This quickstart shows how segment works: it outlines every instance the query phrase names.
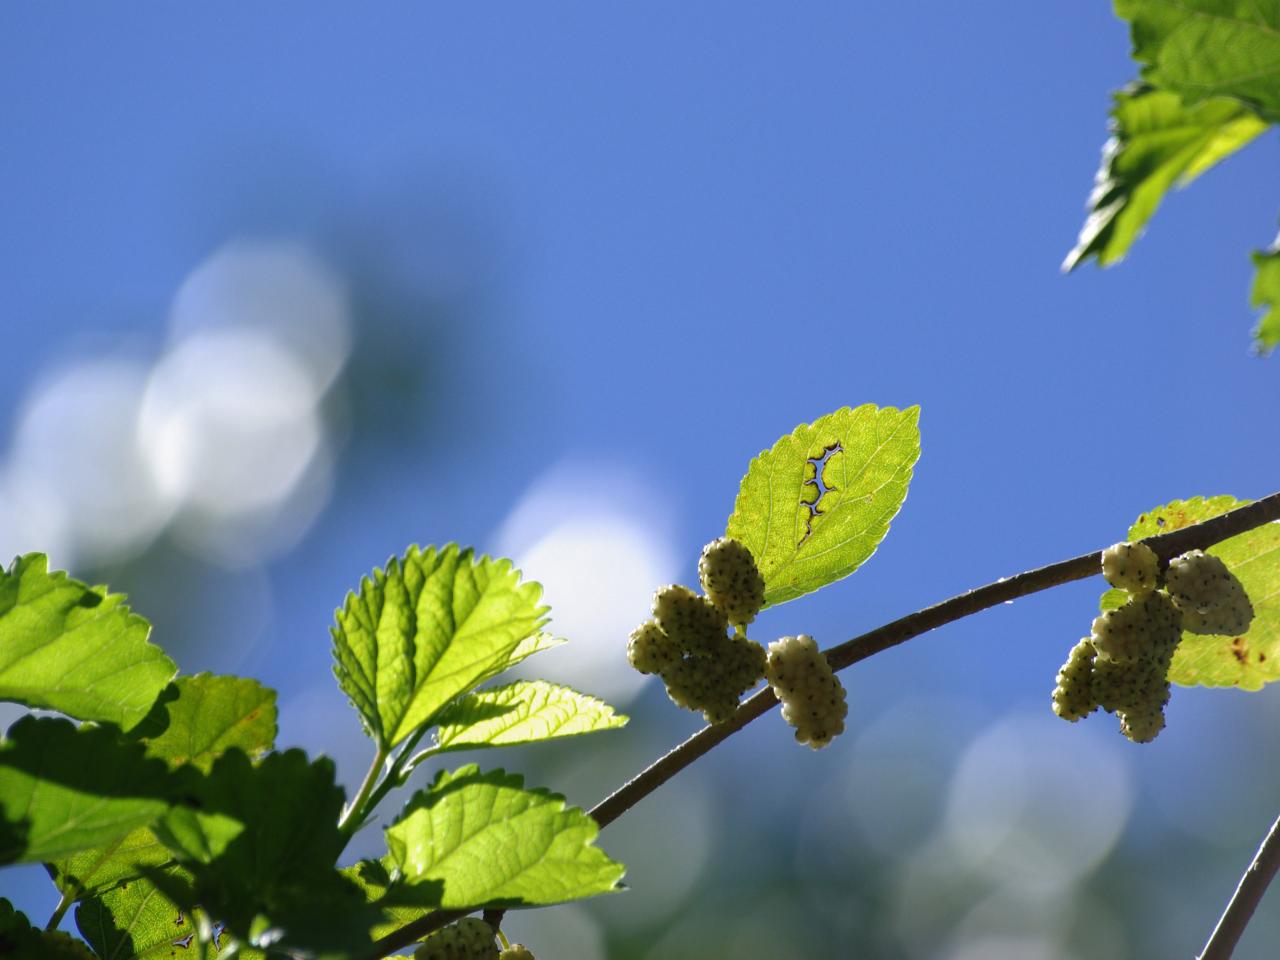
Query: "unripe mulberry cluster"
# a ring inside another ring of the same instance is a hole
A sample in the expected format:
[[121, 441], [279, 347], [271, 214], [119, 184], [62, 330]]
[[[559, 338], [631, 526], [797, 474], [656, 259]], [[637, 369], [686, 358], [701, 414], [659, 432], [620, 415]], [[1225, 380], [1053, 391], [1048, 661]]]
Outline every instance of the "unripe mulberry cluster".
[[632, 632], [628, 645], [628, 660], [638, 672], [660, 675], [673, 702], [684, 708], [701, 712], [708, 723], [722, 723], [733, 717], [743, 693], [755, 686], [764, 675], [765, 651], [739, 630], [728, 633], [730, 623], [740, 628], [752, 620], [763, 604], [764, 584], [749, 550], [736, 540], [721, 538], [705, 547], [698, 567], [705, 596], [680, 585], [663, 586], [654, 596], [653, 617]]
[[827, 659], [809, 635], [782, 638], [770, 644], [765, 676], [782, 706], [783, 717], [795, 728], [795, 739], [815, 749], [823, 748], [837, 735], [843, 732], [848, 711], [844, 687], [834, 673]]
[[1196, 633], [1244, 633], [1253, 620], [1253, 609], [1241, 584], [1218, 558], [1194, 550], [1172, 560], [1161, 581], [1158, 557], [1141, 542], [1116, 544], [1102, 553], [1102, 572], [1110, 585], [1129, 592], [1127, 603], [1094, 619], [1090, 636], [1075, 644], [1059, 671], [1052, 699], [1055, 714], [1073, 723], [1099, 708], [1119, 716], [1121, 733], [1136, 743], [1151, 742], [1164, 727], [1164, 708], [1170, 698], [1169, 667], [1184, 630]]
[[530, 950], [522, 944], [514, 943], [502, 951], [498, 956], [498, 960], [535, 960], [534, 956]]
[[466, 917], [446, 926], [427, 937], [415, 951], [413, 960], [497, 960], [499, 953], [493, 928], [484, 920], [476, 917]]

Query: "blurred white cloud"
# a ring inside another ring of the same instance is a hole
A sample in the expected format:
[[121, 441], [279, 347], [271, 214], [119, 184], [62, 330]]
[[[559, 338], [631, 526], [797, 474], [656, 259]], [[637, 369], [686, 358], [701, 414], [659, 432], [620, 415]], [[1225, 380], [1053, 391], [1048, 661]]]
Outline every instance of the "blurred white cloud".
[[194, 271], [172, 305], [172, 341], [152, 365], [131, 359], [91, 357], [73, 360], [32, 387], [21, 412], [10, 451], [0, 466], [0, 553], [48, 551], [59, 566], [115, 562], [137, 554], [169, 527], [192, 552], [227, 565], [250, 565], [289, 547], [303, 534], [328, 500], [331, 484], [331, 444], [321, 404], [349, 354], [351, 335], [346, 292], [338, 276], [302, 245], [284, 242], [239, 242], [222, 249]]
[[1062, 946], [1057, 941], [1030, 936], [1015, 937], [988, 937], [969, 941], [946, 955], [946, 960], [1074, 960], [1074, 955], [1063, 951]]
[[625, 655], [627, 636], [648, 615], [654, 589], [677, 578], [680, 568], [669, 532], [671, 511], [637, 475], [600, 463], [572, 461], [559, 465], [533, 484], [504, 522], [493, 540], [499, 553], [513, 558], [527, 578], [541, 582], [553, 617], [550, 629], [571, 642], [539, 658], [534, 672], [619, 703], [633, 698], [647, 678], [630, 668]]
[[1132, 808], [1134, 792], [1132, 773], [1112, 730], [1107, 740], [1093, 728], [1064, 724], [1052, 716], [1029, 713], [1012, 714], [992, 725], [969, 745], [958, 765], [950, 786], [943, 836], [956, 857], [974, 871], [1007, 882], [1068, 888], [1104, 859], [1119, 840]]
[[1115, 847], [1132, 812], [1134, 789], [1129, 763], [1113, 730], [1066, 724], [1046, 713], [1018, 712], [1004, 716], [981, 731], [964, 750], [948, 786], [945, 810], [934, 834], [898, 861], [893, 924], [906, 956], [937, 957], [939, 944], [995, 944], [1005, 939], [1056, 942], [1065, 936], [1075, 917], [1073, 904], [1086, 877]]
[[91, 562], [126, 557], [146, 547], [161, 531], [175, 510], [176, 501], [158, 486], [134, 434], [147, 376], [146, 365], [129, 359], [91, 359], [68, 365], [34, 384], [22, 409], [4, 473], [0, 528], [6, 554], [34, 550], [78, 556]]
[[325, 262], [304, 246], [290, 241], [238, 241], [221, 248], [191, 273], [179, 289], [171, 312], [171, 326], [177, 342], [210, 330], [228, 331], [248, 330], [271, 337], [310, 376], [313, 393], [322, 393], [331, 385], [347, 360], [352, 338], [347, 294], [344, 283]]

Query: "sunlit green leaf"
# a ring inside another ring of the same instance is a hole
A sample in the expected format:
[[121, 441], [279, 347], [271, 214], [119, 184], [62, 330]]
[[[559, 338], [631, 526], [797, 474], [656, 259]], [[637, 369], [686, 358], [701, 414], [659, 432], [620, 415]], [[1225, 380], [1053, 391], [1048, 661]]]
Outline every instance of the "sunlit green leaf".
[[1191, 102], [1217, 96], [1230, 96], [1246, 102], [1270, 119], [1280, 119], [1280, 0], [1115, 0], [1116, 14], [1131, 22], [1134, 58], [1145, 64], [1142, 75], [1153, 84], [1178, 93]]
[[149, 880], [135, 879], [86, 900], [76, 910], [75, 919], [78, 930], [102, 960], [133, 960], [137, 958], [166, 958], [183, 955], [188, 951], [195, 927], [191, 915], [178, 907]]
[[163, 763], [146, 757], [142, 745], [125, 740], [111, 727], [92, 727], [78, 730], [67, 720], [26, 716], [13, 724], [0, 746], [0, 862], [55, 860], [83, 850], [102, 846], [154, 821], [165, 812], [175, 789], [174, 779]]
[[1089, 213], [1076, 246], [1065, 259], [1064, 269], [1071, 270], [1092, 255], [1103, 267], [1121, 259], [1141, 234], [1166, 193], [1174, 186], [1182, 187], [1231, 154], [1243, 147], [1267, 128], [1267, 123], [1238, 101], [1217, 97], [1186, 107], [1179, 95], [1139, 83], [1116, 93], [1112, 112], [1111, 137], [1103, 149], [1102, 161], [1088, 205]]
[[1254, 333], [1260, 352], [1269, 352], [1280, 343], [1280, 243], [1267, 250], [1258, 252], [1253, 255], [1256, 271], [1252, 294], [1252, 305], [1263, 310]]
[[[1219, 557], [1243, 584], [1255, 609], [1255, 619], [1246, 635], [1236, 637], [1184, 634], [1172, 664], [1168, 679], [1181, 685], [1232, 686], [1251, 691], [1280, 678], [1280, 523], [1268, 523], [1215, 545], [1206, 551]], [[1128, 531], [1128, 539], [1137, 540], [1189, 526], [1246, 504], [1230, 496], [1178, 500], [1144, 513]], [[1110, 590], [1103, 598], [1104, 610], [1123, 602], [1124, 594]]]
[[582, 810], [566, 806], [563, 797], [546, 791], [524, 789], [522, 777], [497, 770], [482, 774], [473, 764], [453, 772], [441, 771], [431, 787], [412, 796], [400, 818], [386, 831], [390, 859], [411, 883], [441, 884], [440, 905], [446, 907], [513, 906], [557, 903], [615, 891], [625, 870], [593, 844], [599, 828]]
[[277, 718], [276, 692], [248, 678], [206, 674], [178, 677], [156, 703], [147, 718], [133, 733], [145, 741], [149, 755], [163, 759], [173, 768], [187, 763], [207, 773], [216, 758], [233, 746], [254, 757], [269, 751], [274, 744]]
[[45, 864], [55, 883], [63, 893], [74, 899], [79, 899], [109, 890], [125, 882], [142, 876], [145, 868], [162, 866], [172, 862], [173, 855], [148, 827], [141, 827], [103, 846], [79, 852], [71, 856]]
[[[904, 500], [920, 448], [917, 406], [902, 410], [868, 404], [852, 409], [847, 407], [797, 428], [754, 459], [742, 481], [726, 534], [743, 542], [751, 551], [766, 581], [766, 607], [788, 601], [849, 575], [872, 555]], [[819, 476], [817, 464], [827, 458]]]
[[150, 625], [141, 617], [130, 612], [121, 595], [108, 594], [74, 580], [61, 572], [47, 572], [47, 559], [38, 553], [17, 558], [8, 572], [0, 572], [0, 699], [63, 712], [79, 719], [112, 722], [127, 730], [145, 717], [156, 698], [177, 672], [175, 664], [156, 646], [147, 641]]
[[542, 588], [536, 583], [523, 583], [509, 561], [474, 557], [473, 552], [450, 545], [442, 549], [414, 547], [362, 581], [358, 593], [349, 594], [333, 629], [335, 669], [340, 685], [360, 713], [371, 735], [384, 747], [395, 746], [427, 722], [447, 703], [509, 667], [514, 661], [546, 647], [549, 641], [532, 640], [545, 622], [546, 608], [538, 604]]
[[438, 716], [435, 752], [441, 752], [514, 745], [571, 736], [625, 726], [627, 718], [614, 712], [612, 707], [600, 700], [565, 687], [541, 681], [519, 681], [470, 694], [459, 699]]

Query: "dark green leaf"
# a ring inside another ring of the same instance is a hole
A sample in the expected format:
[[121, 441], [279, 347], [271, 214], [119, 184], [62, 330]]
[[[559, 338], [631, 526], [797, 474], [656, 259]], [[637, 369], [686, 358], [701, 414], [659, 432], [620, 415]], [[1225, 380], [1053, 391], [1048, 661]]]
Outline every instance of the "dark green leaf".
[[627, 723], [627, 718], [614, 712], [608, 704], [567, 687], [540, 681], [519, 681], [470, 694], [457, 700], [438, 716], [435, 752], [441, 752], [514, 745], [571, 736], [620, 727]]
[[15, 910], [7, 899], [0, 898], [0, 956], [10, 960], [94, 960], [94, 956], [83, 944], [64, 933], [42, 931], [32, 926], [26, 916]]
[[424, 882], [443, 885], [439, 899], [443, 908], [556, 904], [617, 890], [625, 869], [593, 844], [599, 830], [595, 822], [580, 809], [565, 806], [564, 798], [545, 790], [525, 790], [522, 777], [497, 770], [482, 774], [473, 764], [450, 773], [442, 770], [429, 789], [415, 793], [387, 834], [390, 861], [398, 867], [411, 886]]
[[1253, 255], [1256, 271], [1252, 294], [1252, 306], [1264, 310], [1254, 333], [1260, 353], [1268, 353], [1280, 343], [1280, 242], [1268, 250], [1257, 252]]
[[535, 583], [520, 583], [520, 575], [507, 560], [476, 559], [470, 551], [450, 545], [442, 549], [415, 547], [363, 580], [358, 593], [349, 594], [333, 628], [335, 672], [341, 686], [363, 718], [369, 732], [383, 748], [395, 746], [432, 719], [443, 706], [543, 646], [530, 641], [545, 622], [546, 608], [538, 604], [542, 588]]
[[1246, 103], [1270, 120], [1280, 119], [1280, 0], [1115, 0], [1116, 13], [1131, 23], [1134, 58], [1146, 65], [1142, 73], [1152, 84], [1182, 95], [1189, 103], [1218, 96], [1234, 97]]
[[148, 642], [149, 624], [124, 606], [122, 595], [112, 595], [70, 579], [64, 572], [47, 573], [47, 560], [42, 554], [30, 554], [16, 560], [8, 572], [0, 573], [0, 699], [55, 710], [80, 719], [115, 723], [127, 730], [145, 717], [156, 698], [177, 672], [175, 664], [156, 646]]
[[0, 863], [57, 859], [84, 850], [106, 845], [152, 822], [165, 812], [177, 788], [175, 779], [163, 763], [146, 757], [141, 744], [126, 740], [110, 727], [77, 729], [67, 720], [26, 716], [11, 726], [0, 749]]
[[266, 928], [274, 931], [281, 946], [326, 950], [367, 945], [369, 932], [380, 914], [367, 910], [359, 890], [333, 868], [345, 839], [336, 825], [343, 806], [343, 790], [335, 784], [333, 764], [323, 757], [311, 763], [299, 749], [270, 754], [255, 766], [241, 750], [231, 749], [215, 760], [191, 807], [176, 808], [153, 829], [183, 864], [190, 877], [149, 870], [146, 875], [172, 901], [185, 909], [199, 904], [238, 937], [249, 943]]
[[363, 860], [355, 865], [341, 871], [344, 876], [354, 883], [363, 893], [366, 903], [381, 910], [384, 916], [370, 931], [371, 938], [377, 940], [439, 907], [442, 884], [425, 881], [408, 885], [398, 878], [394, 881], [383, 861]]
[[[726, 533], [744, 543], [751, 551], [766, 581], [765, 607], [786, 602], [851, 574], [872, 555], [904, 501], [920, 447], [917, 406], [902, 410], [869, 404], [853, 409], [847, 407], [797, 428], [754, 459], [742, 481]], [[820, 478], [817, 464], [826, 457]]]
[[[165, 761], [172, 769], [187, 764], [207, 772], [218, 755], [235, 746], [253, 757], [272, 749], [276, 730], [275, 693], [252, 680], [203, 674], [191, 677], [178, 677], [160, 696], [148, 717], [133, 730], [131, 736], [142, 740], [149, 755]], [[143, 867], [159, 867], [171, 861], [173, 855], [148, 828], [140, 828], [106, 846], [82, 852], [48, 866], [61, 891], [77, 899], [111, 889], [123, 881], [143, 876]], [[240, 829], [237, 821], [231, 830]]]
[[1179, 95], [1140, 84], [1116, 92], [1112, 113], [1111, 138], [1103, 149], [1102, 161], [1088, 205], [1090, 211], [1075, 248], [1068, 255], [1062, 267], [1069, 271], [1092, 255], [1103, 267], [1121, 259], [1141, 234], [1166, 193], [1174, 186], [1182, 187], [1232, 153], [1240, 149], [1267, 128], [1267, 123], [1237, 101], [1219, 97], [1185, 107]]

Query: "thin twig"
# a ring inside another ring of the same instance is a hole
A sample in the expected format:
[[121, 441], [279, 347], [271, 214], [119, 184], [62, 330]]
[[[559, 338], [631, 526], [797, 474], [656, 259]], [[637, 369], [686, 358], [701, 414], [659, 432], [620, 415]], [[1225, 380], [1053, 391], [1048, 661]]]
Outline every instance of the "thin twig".
[[[1101, 551], [1095, 551], [991, 583], [901, 618], [825, 651], [834, 670], [842, 669], [938, 627], [1008, 601], [1100, 573]], [[707, 726], [660, 758], [589, 811], [590, 815], [602, 829], [685, 768], [779, 702], [767, 686], [744, 702], [729, 722]], [[1191, 549], [1202, 549], [1280, 518], [1280, 492], [1275, 494], [1194, 525], [1144, 540], [1164, 562]], [[451, 922], [465, 913], [454, 911], [426, 914], [376, 942], [366, 960], [378, 960]]]
[[1242, 877], [1236, 890], [1200, 955], [1198, 960], [1229, 960], [1238, 942], [1272, 880], [1280, 868], [1280, 818], [1277, 818]]

